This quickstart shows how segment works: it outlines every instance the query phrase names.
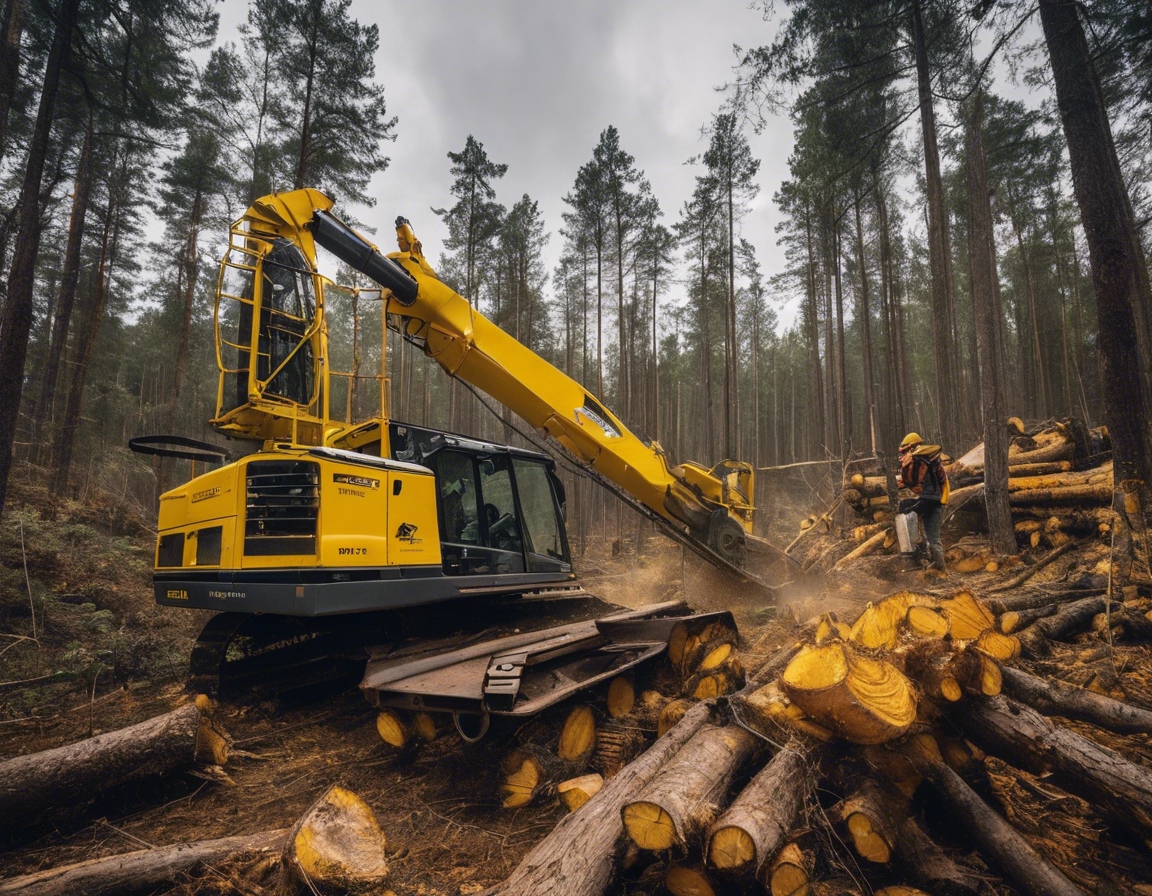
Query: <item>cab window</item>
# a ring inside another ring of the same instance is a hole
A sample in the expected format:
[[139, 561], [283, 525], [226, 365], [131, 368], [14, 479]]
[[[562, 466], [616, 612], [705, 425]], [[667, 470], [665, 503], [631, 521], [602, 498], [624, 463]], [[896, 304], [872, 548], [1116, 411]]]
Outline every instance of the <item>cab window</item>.
[[529, 552], [529, 567], [531, 571], [541, 571], [555, 569], [555, 561], [567, 562], [568, 558], [555, 494], [544, 464], [517, 458], [514, 462], [516, 480], [523, 516], [526, 545]]
[[437, 457], [437, 480], [439, 488], [441, 537], [442, 542], [481, 545], [482, 533], [479, 521], [479, 507], [474, 468], [471, 456], [457, 451], [443, 451]]

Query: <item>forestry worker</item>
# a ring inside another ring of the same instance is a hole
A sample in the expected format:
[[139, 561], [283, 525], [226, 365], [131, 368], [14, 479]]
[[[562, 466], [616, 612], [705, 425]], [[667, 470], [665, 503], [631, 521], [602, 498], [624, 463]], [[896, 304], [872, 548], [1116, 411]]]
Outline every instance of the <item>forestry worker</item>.
[[898, 487], [910, 489], [916, 497], [902, 501], [899, 509], [901, 513], [914, 512], [918, 514], [924, 533], [933, 568], [945, 571], [945, 560], [941, 540], [941, 530], [944, 506], [948, 502], [949, 484], [941, 458], [942, 450], [939, 445], [925, 445], [920, 435], [911, 431], [902, 441], [899, 449], [900, 457], [900, 473], [897, 479]]

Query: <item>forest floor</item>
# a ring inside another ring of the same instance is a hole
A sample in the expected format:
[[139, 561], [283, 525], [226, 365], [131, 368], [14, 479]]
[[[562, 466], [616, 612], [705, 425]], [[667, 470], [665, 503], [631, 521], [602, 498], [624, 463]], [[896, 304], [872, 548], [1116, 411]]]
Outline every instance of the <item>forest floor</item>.
[[[497, 788], [485, 770], [517, 736], [514, 727], [497, 726], [481, 744], [471, 746], [445, 736], [415, 752], [399, 753], [380, 741], [373, 711], [354, 686], [317, 705], [286, 707], [270, 702], [225, 702], [218, 715], [239, 753], [227, 765], [231, 786], [180, 773], [122, 787], [98, 801], [63, 811], [0, 842], [2, 878], [140, 848], [289, 827], [333, 783], [353, 790], [373, 808], [388, 839], [391, 873], [388, 884], [397, 896], [451, 896], [474, 893], [507, 877], [528, 849], [550, 831], [566, 812], [553, 797], [513, 811], [500, 808]], [[189, 651], [208, 614], [157, 607], [151, 597], [150, 561], [154, 536], [144, 523], [99, 497], [82, 502], [52, 500], [45, 490], [17, 482], [0, 534], [0, 759], [59, 746], [155, 716], [190, 700], [182, 685]], [[774, 615], [764, 596], [735, 584], [660, 536], [647, 537], [641, 552], [613, 557], [609, 540], [591, 541], [577, 566], [586, 589], [606, 601], [629, 607], [680, 597], [698, 610], [730, 609], [741, 629], [743, 662], [751, 670], [792, 638], [796, 622], [830, 610], [851, 621], [867, 602], [904, 587], [987, 589], [1019, 572], [1020, 561], [995, 573], [951, 574], [944, 581], [901, 569], [893, 557], [866, 558], [838, 573], [815, 576], [786, 590]], [[182, 894], [259, 893], [274, 869], [266, 862], [216, 867], [177, 881], [171, 892]], [[1086, 574], [1107, 547], [1092, 542], [1037, 574], [1037, 580], [1059, 580]], [[1134, 692], [1152, 675], [1152, 658], [1144, 648], [1125, 654]], [[835, 533], [809, 539], [813, 554], [841, 538]], [[1140, 742], [1138, 757], [1152, 764], [1148, 743]], [[29, 587], [35, 602], [35, 642], [33, 634]], [[1148, 706], [1148, 692], [1128, 696]], [[796, 521], [813, 508], [796, 507]], [[774, 539], [787, 544], [791, 530]], [[854, 545], [844, 537], [842, 554]]]

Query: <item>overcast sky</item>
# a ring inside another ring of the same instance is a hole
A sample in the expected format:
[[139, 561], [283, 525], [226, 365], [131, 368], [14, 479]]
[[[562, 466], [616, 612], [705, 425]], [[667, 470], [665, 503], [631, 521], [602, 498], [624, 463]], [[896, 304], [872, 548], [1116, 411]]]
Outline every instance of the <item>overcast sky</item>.
[[[692, 190], [699, 168], [683, 164], [707, 147], [699, 132], [723, 102], [715, 88], [732, 78], [733, 43], [748, 46], [769, 42], [774, 28], [743, 0], [651, 0], [558, 2], [434, 0], [407, 2], [353, 0], [352, 15], [362, 22], [376, 22], [381, 30], [376, 76], [385, 87], [389, 114], [398, 116], [397, 139], [385, 147], [392, 162], [371, 184], [377, 207], [358, 211], [360, 219], [377, 228], [377, 243], [393, 250], [391, 223], [398, 214], [409, 218], [431, 261], [438, 259], [447, 230], [429, 209], [451, 205], [448, 151], [460, 151], [469, 133], [483, 143], [491, 160], [509, 165], [507, 175], [497, 183], [498, 200], [509, 207], [525, 193], [538, 201], [551, 237], [546, 255], [550, 273], [560, 257], [563, 196], [571, 189], [578, 168], [589, 160], [602, 130], [615, 124], [623, 146], [649, 178], [670, 227]], [[764, 270], [772, 274], [784, 265], [774, 229], [779, 217], [770, 198], [786, 175], [792, 140], [787, 118], [761, 135], [750, 135], [754, 152], [761, 161], [760, 194], [742, 225], [742, 234], [756, 246]], [[247, 4], [231, 0], [222, 7], [221, 37], [235, 40], [235, 28], [246, 16]], [[664, 300], [683, 298], [679, 285]]]

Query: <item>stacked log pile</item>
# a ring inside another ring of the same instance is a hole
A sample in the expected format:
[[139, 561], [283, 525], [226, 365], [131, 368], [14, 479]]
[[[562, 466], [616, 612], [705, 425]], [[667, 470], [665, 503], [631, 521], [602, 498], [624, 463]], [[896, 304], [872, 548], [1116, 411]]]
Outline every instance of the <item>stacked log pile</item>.
[[[1144, 852], [1152, 841], [1151, 712], [1096, 684], [1085, 689], [1053, 678], [1085, 670], [1071, 639], [1115, 650], [1149, 638], [1152, 603], [1131, 591], [1116, 601], [1099, 592], [1023, 590], [989, 601], [965, 590], [943, 595], [903, 591], [870, 605], [851, 625], [826, 616], [799, 627], [800, 641], [750, 677], [745, 687], [728, 698], [693, 704], [669, 730], [533, 850], [511, 878], [488, 893], [603, 893], [611, 877], [626, 879], [628, 893], [975, 893], [1078, 894], [1093, 892], [1152, 892], [1152, 874]], [[574, 873], [592, 864], [599, 870], [587, 880]]]
[[[1022, 548], [1056, 547], [1078, 537], [1110, 535], [1113, 482], [1110, 443], [1104, 427], [1089, 431], [1075, 419], [1046, 423], [1027, 432], [1018, 417], [1009, 420], [1009, 496], [1018, 542]], [[876, 460], [857, 461], [844, 472], [840, 504], [846, 508], [850, 536], [857, 546], [834, 562], [839, 567], [869, 553], [898, 550], [892, 525], [893, 513], [890, 490], [894, 485]], [[984, 447], [982, 442], [962, 456], [946, 463], [952, 491], [946, 516], [963, 532], [983, 531], [983, 503]], [[801, 533], [818, 528], [832, 529], [832, 514], [822, 518], [810, 517], [801, 523]], [[985, 568], [991, 559], [985, 556], [982, 563], [966, 555], [966, 573]]]

